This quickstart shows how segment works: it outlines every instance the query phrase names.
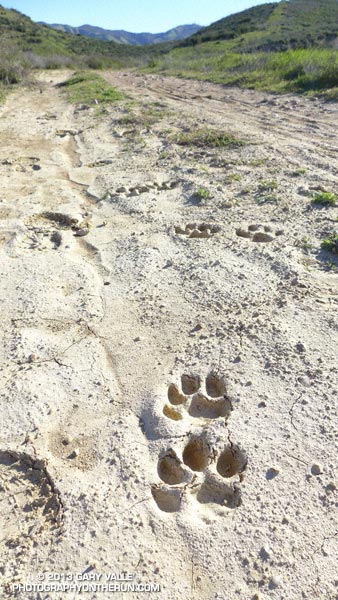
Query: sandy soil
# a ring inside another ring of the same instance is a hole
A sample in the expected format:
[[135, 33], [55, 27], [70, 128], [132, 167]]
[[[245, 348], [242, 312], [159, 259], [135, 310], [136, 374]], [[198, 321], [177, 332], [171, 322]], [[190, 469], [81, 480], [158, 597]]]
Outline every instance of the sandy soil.
[[[125, 73], [105, 73], [106, 79], [127, 94], [127, 100], [110, 107], [68, 105], [56, 84], [68, 75], [60, 73], [41, 74], [39, 86], [14, 92], [1, 109], [0, 277], [1, 343], [0, 522], [1, 598], [110, 598], [113, 593], [98, 588], [49, 591], [48, 586], [62, 576], [61, 584], [106, 583], [107, 574], [129, 573], [133, 583], [160, 585], [160, 591], [115, 592], [115, 598], [157, 598], [165, 600], [337, 599], [337, 518], [336, 477], [338, 297], [337, 257], [320, 249], [322, 239], [337, 227], [337, 207], [315, 208], [311, 201], [317, 190], [337, 191], [338, 105], [291, 96], [277, 97], [202, 83]], [[244, 141], [244, 145], [216, 148], [177, 145], [176, 134], [207, 128], [226, 131]], [[40, 588], [19, 589], [19, 584], [38, 584]]]

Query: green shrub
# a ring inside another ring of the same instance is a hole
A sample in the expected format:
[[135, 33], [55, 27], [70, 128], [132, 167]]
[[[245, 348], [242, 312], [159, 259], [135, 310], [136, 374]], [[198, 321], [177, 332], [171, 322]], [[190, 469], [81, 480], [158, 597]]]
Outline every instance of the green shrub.
[[325, 206], [336, 206], [337, 202], [337, 197], [334, 193], [330, 192], [321, 192], [317, 194], [316, 194], [313, 200], [313, 203]]
[[19, 83], [27, 75], [28, 69], [28, 64], [23, 54], [10, 45], [6, 44], [6, 46], [0, 46], [0, 83], [7, 85]]
[[243, 145], [242, 141], [225, 132], [205, 128], [207, 129], [200, 129], [178, 134], [174, 140], [178, 145], [187, 146], [212, 147], [239, 146]]
[[201, 187], [199, 188], [198, 188], [194, 195], [197, 198], [201, 200], [205, 200], [213, 198], [211, 193], [207, 188]]
[[321, 245], [322, 249], [329, 251], [334, 254], [338, 254], [338, 233], [334, 232], [328, 238], [324, 239]]

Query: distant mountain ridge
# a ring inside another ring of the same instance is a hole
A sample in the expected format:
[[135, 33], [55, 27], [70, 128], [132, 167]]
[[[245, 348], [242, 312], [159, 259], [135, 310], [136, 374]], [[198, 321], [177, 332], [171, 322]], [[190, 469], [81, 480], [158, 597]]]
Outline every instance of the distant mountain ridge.
[[157, 44], [167, 42], [173, 42], [184, 39], [199, 31], [202, 27], [196, 24], [189, 24], [178, 26], [165, 32], [156, 34], [148, 33], [134, 33], [123, 30], [110, 30], [86, 24], [78, 27], [73, 27], [68, 25], [58, 24], [51, 24], [40, 22], [39, 24], [47, 26], [55, 30], [76, 35], [81, 35], [105, 41], [113, 41], [122, 44], [138, 45]]

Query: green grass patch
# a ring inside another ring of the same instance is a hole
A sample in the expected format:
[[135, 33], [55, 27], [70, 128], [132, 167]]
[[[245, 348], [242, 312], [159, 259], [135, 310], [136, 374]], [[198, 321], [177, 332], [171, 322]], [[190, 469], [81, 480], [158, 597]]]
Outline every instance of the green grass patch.
[[337, 197], [334, 193], [330, 192], [319, 192], [321, 193], [317, 193], [313, 199], [313, 204], [325, 206], [336, 206], [337, 202]]
[[272, 191], [276, 190], [278, 186], [276, 181], [274, 180], [269, 181], [263, 180], [259, 182], [258, 191], [259, 192], [267, 192], [271, 193]]
[[109, 85], [102, 77], [95, 73], [85, 71], [81, 71], [76, 73], [66, 81], [58, 85], [63, 88], [64, 88], [68, 101], [72, 103], [80, 103], [91, 104], [97, 102], [107, 104], [122, 100], [125, 98], [124, 94]]
[[205, 200], [210, 199], [213, 197], [211, 193], [208, 189], [204, 187], [201, 187], [197, 189], [197, 190], [194, 194], [194, 196], [200, 200]]
[[330, 252], [334, 254], [338, 254], [338, 233], [334, 232], [329, 237], [324, 239], [321, 245], [322, 249], [323, 249]]
[[199, 129], [177, 134], [174, 139], [174, 142], [182, 146], [212, 147], [228, 147], [230, 146], [235, 147], [242, 146], [244, 142], [225, 132], [211, 129]]
[[209, 81], [217, 83], [280, 93], [294, 92], [303, 93], [320, 93], [329, 99], [334, 100], [338, 98], [338, 51], [330, 48], [303, 48], [279, 51], [239, 52], [234, 50], [232, 41], [228, 41], [208, 42], [191, 47], [177, 48], [159, 58], [156, 64], [156, 70], [170, 75]]

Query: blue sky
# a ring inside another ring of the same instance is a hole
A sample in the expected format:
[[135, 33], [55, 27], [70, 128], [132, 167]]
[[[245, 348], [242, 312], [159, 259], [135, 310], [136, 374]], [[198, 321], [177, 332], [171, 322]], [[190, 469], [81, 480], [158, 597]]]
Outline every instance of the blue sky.
[[268, 1], [268, 0], [171, 0], [165, 2], [159, 2], [155, 0], [0, 0], [1, 4], [6, 8], [14, 8], [29, 16], [35, 21], [44, 21], [50, 23], [58, 23], [76, 26], [87, 24], [99, 26], [108, 29], [123, 29], [134, 32], [162, 32], [181, 24], [196, 23], [207, 25], [225, 16]]

